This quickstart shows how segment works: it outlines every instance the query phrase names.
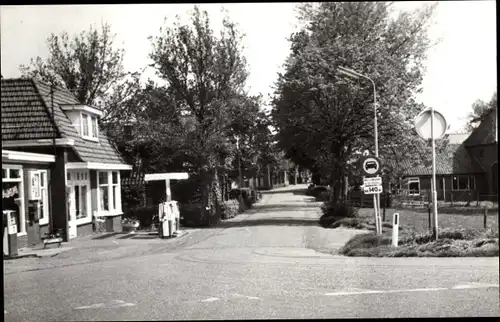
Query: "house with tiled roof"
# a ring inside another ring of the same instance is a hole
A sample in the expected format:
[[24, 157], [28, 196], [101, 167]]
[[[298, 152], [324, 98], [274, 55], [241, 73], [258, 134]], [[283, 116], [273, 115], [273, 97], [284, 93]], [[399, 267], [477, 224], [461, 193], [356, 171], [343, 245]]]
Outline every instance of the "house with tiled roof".
[[[438, 200], [450, 201], [486, 199], [496, 199], [498, 192], [498, 156], [497, 121], [496, 108], [485, 116], [480, 124], [476, 129], [469, 133], [447, 134], [449, 142], [443, 151], [436, 151], [436, 175]], [[419, 196], [430, 193], [431, 183], [432, 167], [423, 165], [415, 167], [411, 161], [401, 161], [405, 169], [401, 189], [410, 195]]]
[[[24, 180], [17, 182], [17, 202], [12, 203], [9, 210], [16, 212], [16, 219], [20, 236], [26, 236], [26, 242], [20, 239], [21, 244], [37, 244], [45, 233], [61, 230], [65, 240], [92, 233], [96, 218], [103, 219], [110, 230], [121, 229], [121, 218], [122, 214], [120, 172], [130, 170], [132, 165], [127, 164], [103, 131], [99, 130], [99, 117], [103, 115], [101, 109], [79, 103], [73, 94], [67, 89], [50, 85], [37, 79], [1, 79], [1, 113], [2, 159], [3, 179], [15, 179], [10, 177], [14, 173], [20, 172]], [[2, 183], [5, 197], [7, 187]], [[31, 155], [27, 157], [22, 153]]]

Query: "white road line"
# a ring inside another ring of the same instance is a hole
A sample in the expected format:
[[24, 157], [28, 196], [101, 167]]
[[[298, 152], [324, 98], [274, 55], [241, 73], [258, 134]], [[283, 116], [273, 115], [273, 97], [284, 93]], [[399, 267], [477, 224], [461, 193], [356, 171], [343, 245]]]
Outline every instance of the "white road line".
[[107, 306], [105, 303], [101, 303], [93, 304], [88, 306], [84, 306], [76, 307], [75, 309], [79, 310], [86, 309], [92, 309], [111, 308], [115, 308], [128, 307], [135, 306], [135, 304], [133, 303], [128, 303], [122, 300], [111, 300]]
[[118, 242], [113, 240], [112, 242], [116, 244], [118, 244]]
[[4, 309], [4, 314], [8, 314], [9, 313], [5, 310]]
[[491, 284], [473, 283], [468, 283], [466, 284], [460, 284], [453, 287], [452, 289], [465, 289], [484, 288], [494, 288], [494, 287], [498, 288], [500, 286], [497, 284]]
[[239, 297], [244, 297], [248, 299], [254, 300], [258, 300], [260, 298], [258, 297], [249, 296], [238, 294], [239, 293], [235, 293], [232, 295]]
[[203, 302], [210, 302], [219, 301], [219, 298], [213, 297], [211, 298], [210, 298], [200, 301]]
[[393, 293], [416, 292], [429, 292], [449, 290], [460, 289], [490, 288], [496, 287], [497, 288], [500, 286], [496, 284], [488, 284], [472, 283], [467, 284], [462, 284], [454, 286], [450, 288], [423, 288], [411, 289], [389, 290], [371, 290], [357, 289], [353, 289], [342, 291], [327, 293], [324, 295], [329, 296], [341, 296], [350, 295], [373, 294]]
[[97, 303], [99, 304], [94, 304], [87, 306], [76, 307], [75, 309], [79, 310], [82, 309], [94, 309], [101, 308], [105, 307], [105, 304], [103, 303]]

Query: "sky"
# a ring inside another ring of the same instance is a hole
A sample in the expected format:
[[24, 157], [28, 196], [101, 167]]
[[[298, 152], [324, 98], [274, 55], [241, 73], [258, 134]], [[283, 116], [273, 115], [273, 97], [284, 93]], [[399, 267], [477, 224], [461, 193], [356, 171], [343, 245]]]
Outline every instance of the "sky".
[[[464, 125], [466, 116], [471, 110], [472, 103], [478, 99], [488, 101], [497, 87], [496, 62], [496, 12], [495, 1], [484, 0], [480, 1], [440, 1], [434, 15], [434, 23], [429, 30], [429, 36], [432, 41], [441, 40], [438, 44], [429, 50], [423, 86], [423, 92], [417, 99], [443, 113], [451, 127], [452, 132], [460, 131]], [[52, 33], [58, 34], [64, 31], [71, 35], [89, 29], [90, 25], [99, 26], [102, 21], [107, 21], [116, 35], [115, 44], [125, 49], [124, 66], [126, 70], [137, 71], [150, 63], [148, 56], [152, 46], [147, 36], [157, 36], [165, 18], [169, 24], [179, 15], [184, 18], [187, 12], [192, 9], [192, 4], [122, 4], [116, 5], [52, 5], [0, 6], [1, 74], [6, 78], [20, 77], [19, 64], [29, 64], [31, 58], [38, 56], [46, 59], [48, 52], [45, 39]], [[208, 11], [214, 31], [218, 32], [222, 17], [221, 6], [228, 10], [231, 18], [245, 35], [245, 51], [250, 74], [248, 88], [251, 94], [262, 93], [265, 99], [273, 92], [272, 87], [289, 52], [288, 36], [298, 28], [294, 9], [297, 3], [247, 3], [201, 4], [200, 9]], [[395, 2], [396, 10], [411, 10], [427, 2]], [[154, 70], [144, 72], [143, 79], [154, 78]]]

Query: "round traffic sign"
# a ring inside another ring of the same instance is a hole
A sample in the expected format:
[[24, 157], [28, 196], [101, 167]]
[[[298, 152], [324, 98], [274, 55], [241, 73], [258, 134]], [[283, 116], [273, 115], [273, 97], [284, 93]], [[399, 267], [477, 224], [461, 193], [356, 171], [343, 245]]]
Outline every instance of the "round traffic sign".
[[[430, 108], [423, 111], [415, 117], [414, 123], [416, 132], [422, 139], [427, 140], [432, 139], [432, 127], [433, 129], [434, 140], [441, 139], [445, 134], [448, 128], [447, 122], [443, 114], [433, 109], [433, 112]], [[432, 111], [434, 115], [434, 120], [432, 123], [431, 119]], [[433, 123], [433, 126], [430, 124]]]
[[380, 173], [382, 167], [379, 158], [378, 158], [374, 156], [368, 156], [364, 158], [363, 159], [361, 163], [363, 172], [367, 175], [376, 175]]

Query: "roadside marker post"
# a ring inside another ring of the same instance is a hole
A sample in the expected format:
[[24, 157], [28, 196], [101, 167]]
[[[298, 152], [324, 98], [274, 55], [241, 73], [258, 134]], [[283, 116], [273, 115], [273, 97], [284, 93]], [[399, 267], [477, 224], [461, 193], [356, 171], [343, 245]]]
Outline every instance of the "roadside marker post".
[[398, 247], [398, 238], [399, 220], [399, 213], [394, 213], [393, 217], [393, 221], [392, 238], [392, 247]]

